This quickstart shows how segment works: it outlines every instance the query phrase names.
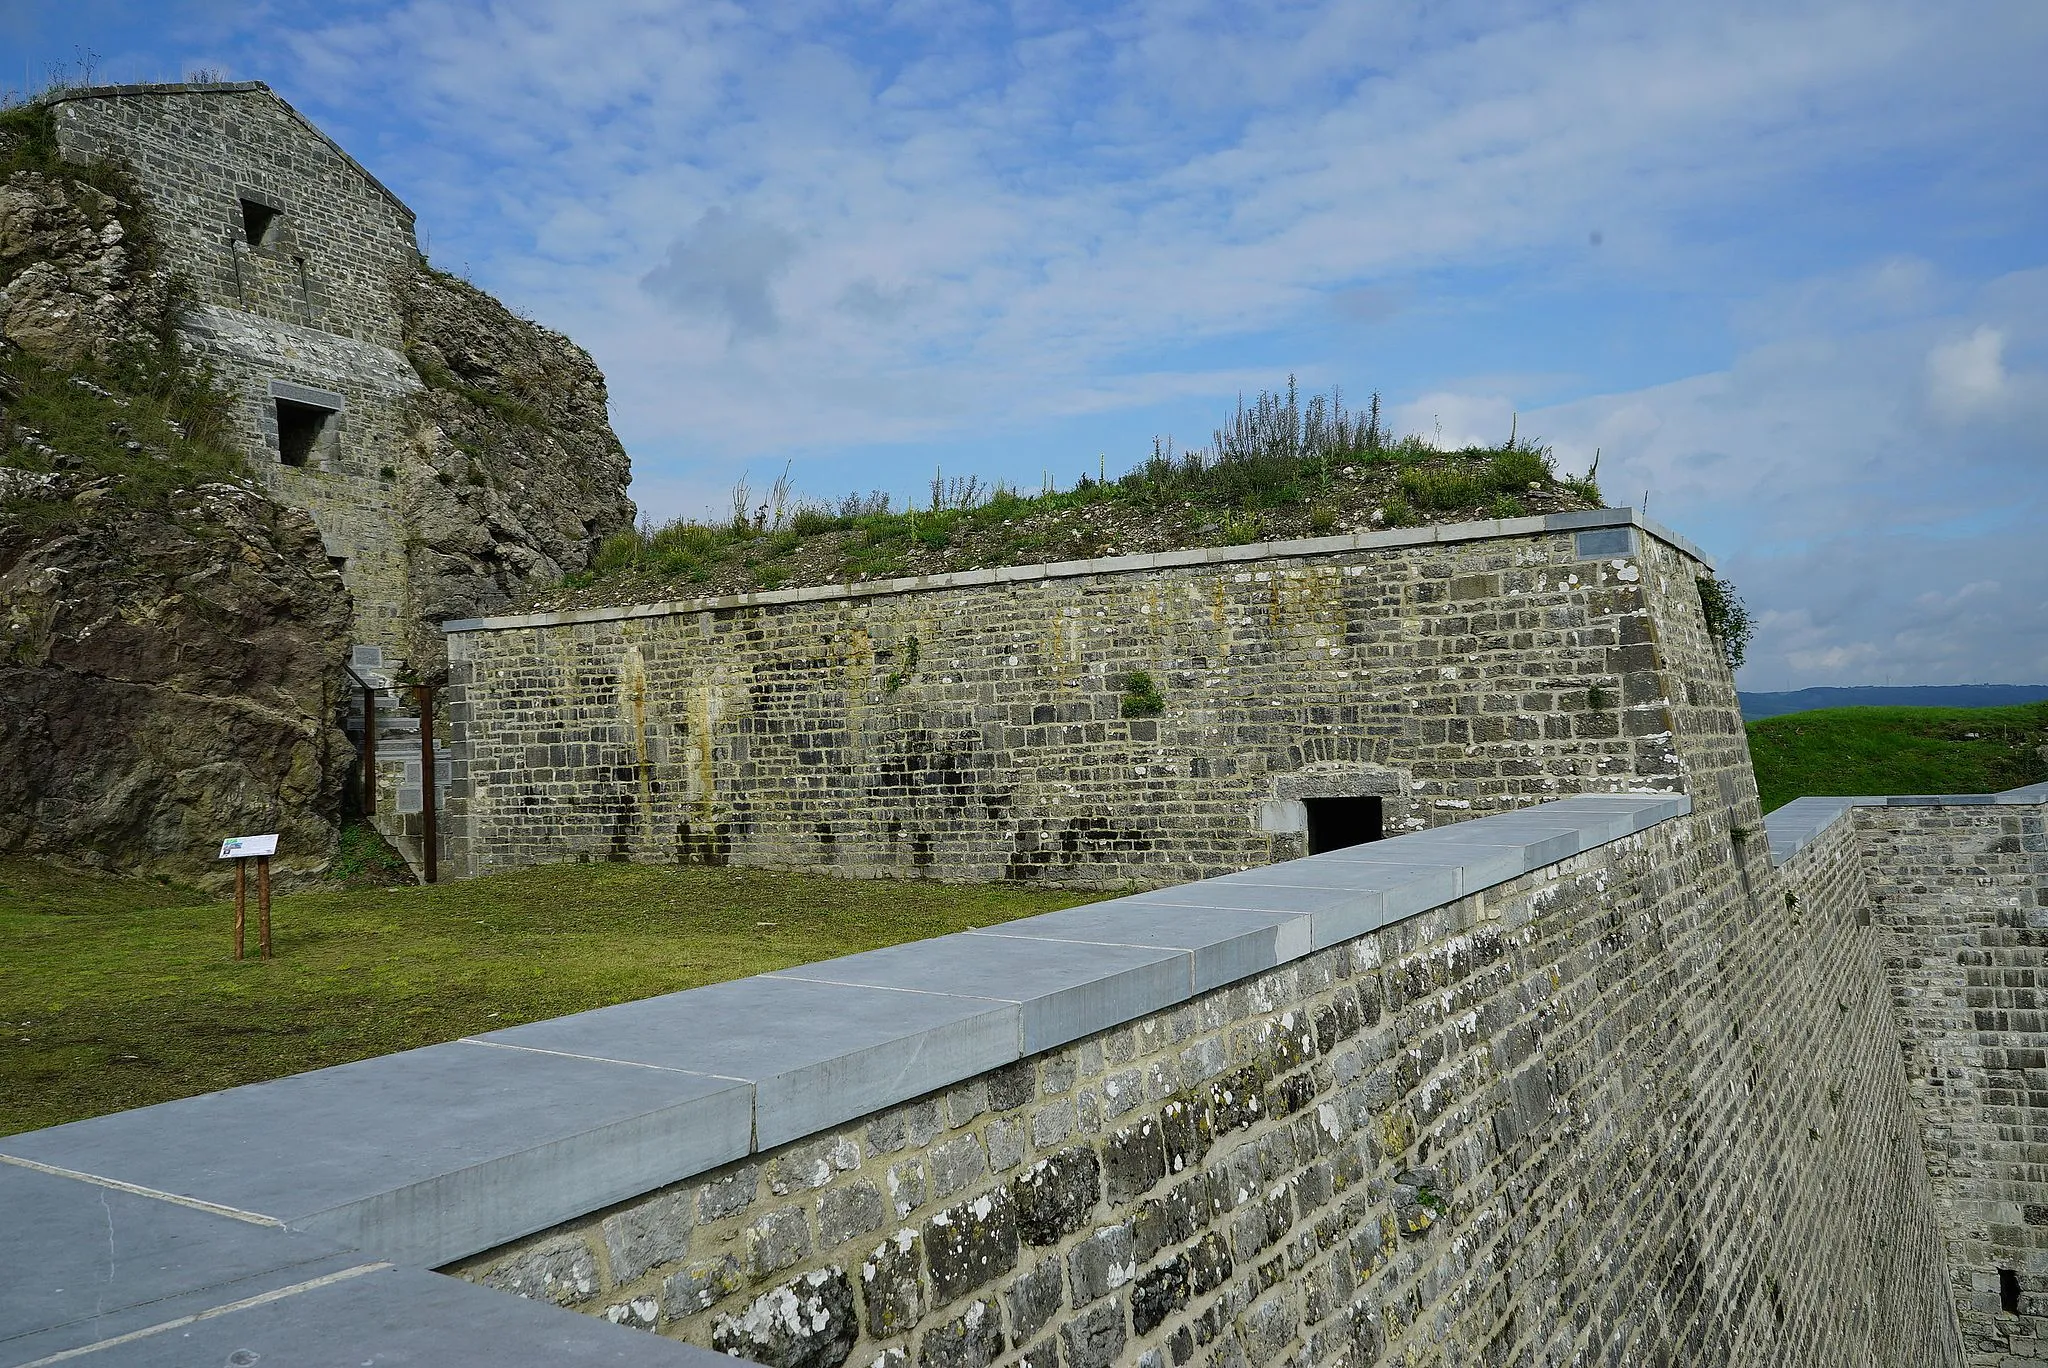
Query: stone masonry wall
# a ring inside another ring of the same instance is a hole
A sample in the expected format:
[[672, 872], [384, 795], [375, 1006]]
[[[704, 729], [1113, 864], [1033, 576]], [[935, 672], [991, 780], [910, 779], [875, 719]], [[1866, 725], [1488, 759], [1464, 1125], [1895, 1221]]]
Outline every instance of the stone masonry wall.
[[[1303, 798], [1381, 794], [1389, 835], [1578, 791], [1706, 789], [1713, 809], [1754, 802], [1731, 679], [1705, 629], [1693, 581], [1701, 562], [1621, 512], [1595, 531], [1566, 531], [1541, 518], [1005, 572], [844, 592], [794, 591], [712, 603], [450, 625], [453, 778], [447, 863], [473, 873], [571, 857], [700, 861], [965, 880], [1007, 878], [1089, 885], [1171, 883], [1303, 853]], [[1123, 716], [1124, 687], [1133, 670], [1150, 673], [1165, 697], [1161, 716]]]
[[1958, 1364], [1961, 1356], [1873, 939], [1839, 880], [1795, 904], [1764, 858], [1751, 864], [1718, 815], [1695, 813], [1063, 1048], [462, 1262], [457, 1275], [782, 1368], [1330, 1364]]
[[2048, 983], [2048, 845], [2042, 806], [1944, 804], [1937, 806], [1858, 807], [1854, 823], [1862, 843], [1871, 917], [1883, 944], [1895, 1011], [1904, 1030], [1906, 1069], [1924, 1129], [1929, 1174], [1947, 1245], [1955, 1302], [1972, 1364], [2012, 1365], [2039, 1361], [2048, 1324], [2048, 1018], [2040, 996]]
[[[397, 518], [397, 477], [406, 431], [404, 404], [421, 386], [405, 356], [394, 278], [418, 259], [410, 210], [286, 104], [259, 85], [110, 88], [59, 96], [54, 106], [61, 145], [69, 157], [111, 156], [129, 161], [145, 189], [168, 267], [184, 275], [193, 293], [184, 331], [191, 346], [240, 400], [237, 417], [242, 446], [269, 459], [250, 463], [280, 501], [310, 511], [357, 604], [357, 639], [400, 652], [407, 566]], [[280, 462], [273, 381], [339, 397], [341, 410], [305, 467]], [[260, 243], [248, 241], [241, 205], [245, 198], [278, 211]]]

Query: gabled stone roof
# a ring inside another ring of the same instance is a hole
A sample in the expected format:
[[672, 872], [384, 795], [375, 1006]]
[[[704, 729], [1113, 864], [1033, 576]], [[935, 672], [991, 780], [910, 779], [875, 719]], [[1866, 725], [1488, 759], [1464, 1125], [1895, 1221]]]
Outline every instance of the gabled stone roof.
[[389, 200], [409, 221], [417, 219], [415, 213], [393, 192], [307, 117], [260, 81], [204, 83], [197, 82], [128, 84], [86, 87], [61, 91], [41, 97], [44, 103], [55, 104], [91, 99], [118, 98], [137, 95], [262, 93], [273, 100]]

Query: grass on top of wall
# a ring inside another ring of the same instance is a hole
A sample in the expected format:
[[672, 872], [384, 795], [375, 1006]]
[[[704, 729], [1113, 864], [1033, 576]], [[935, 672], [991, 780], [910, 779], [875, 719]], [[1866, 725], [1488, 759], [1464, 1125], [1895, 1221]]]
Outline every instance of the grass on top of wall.
[[1559, 475], [1548, 448], [1510, 431], [1501, 445], [1445, 450], [1418, 436], [1396, 438], [1382, 427], [1377, 394], [1363, 413], [1346, 410], [1338, 393], [1303, 397], [1291, 380], [1286, 390], [1242, 402], [1205, 448], [1178, 451], [1169, 440], [1156, 441], [1150, 458], [1113, 477], [1104, 456], [1069, 489], [1046, 477], [1039, 490], [1023, 491], [934, 472], [927, 499], [902, 507], [881, 491], [825, 503], [797, 496], [786, 475], [765, 492], [738, 485], [729, 517], [630, 529], [605, 540], [588, 568], [528, 598], [523, 608], [554, 609], [752, 592], [760, 590], [1368, 531], [1410, 525], [1582, 510], [1602, 502], [1594, 482]]
[[1763, 810], [1768, 812], [1798, 797], [1998, 792], [2048, 779], [2048, 702], [1993, 708], [1848, 707], [1786, 714], [1749, 723], [1746, 728]]
[[0, 1134], [8, 1134], [453, 1039], [478, 1032], [1045, 912], [1100, 896], [1086, 893], [833, 878], [730, 869], [609, 864], [547, 866], [432, 887], [317, 888], [274, 898], [275, 960], [257, 960], [252, 890], [246, 961], [230, 959], [232, 902], [139, 880], [98, 877], [19, 859], [0, 861]]

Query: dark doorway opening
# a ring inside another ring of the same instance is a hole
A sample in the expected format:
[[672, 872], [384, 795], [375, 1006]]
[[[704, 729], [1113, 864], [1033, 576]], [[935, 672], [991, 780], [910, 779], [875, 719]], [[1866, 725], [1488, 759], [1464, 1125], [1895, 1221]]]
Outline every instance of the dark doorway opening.
[[1308, 822], [1308, 854], [1316, 854], [1379, 840], [1383, 835], [1381, 798], [1377, 796], [1333, 797], [1304, 799]]
[[2016, 1270], [2002, 1268], [1998, 1270], [1999, 1276], [1999, 1292], [2001, 1309], [2008, 1314], [2019, 1314], [2020, 1284]]
[[333, 410], [281, 398], [274, 400], [276, 406], [280, 460], [287, 465], [301, 468], [309, 465], [334, 414]]

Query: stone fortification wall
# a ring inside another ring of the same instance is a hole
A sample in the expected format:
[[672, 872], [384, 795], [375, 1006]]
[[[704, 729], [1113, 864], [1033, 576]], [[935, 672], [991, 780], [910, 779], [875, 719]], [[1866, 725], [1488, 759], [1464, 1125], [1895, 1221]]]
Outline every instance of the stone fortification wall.
[[2042, 792], [2032, 804], [1861, 807], [1855, 813], [1871, 894], [1870, 915], [1885, 943], [1892, 994], [1906, 1043], [1906, 1067], [1923, 1124], [1934, 1195], [1946, 1234], [1957, 1307], [1972, 1363], [2003, 1366], [2038, 1361], [2048, 1329], [2048, 1019], [2041, 992], [2048, 983], [2048, 853]]
[[[1690, 546], [1623, 510], [1043, 566], [623, 610], [595, 610], [449, 624], [454, 772], [447, 864], [473, 873], [571, 857], [709, 861], [914, 877], [1035, 879], [1089, 885], [1170, 883], [1302, 854], [1308, 799], [1379, 795], [1390, 834], [1579, 791], [1706, 788], [1713, 807], [1753, 800], [1732, 683], [1705, 629], [1693, 580], [1703, 564]], [[1158, 716], [1126, 715], [1132, 673], [1149, 674], [1163, 699]]]
[[[959, 1085], [771, 1147], [698, 1178], [459, 1265], [463, 1277], [782, 1367], [1064, 1365], [1660, 1362], [1935, 1365], [1960, 1359], [1874, 943], [1851, 909], [1791, 910], [1767, 865], [1750, 872], [1709, 823], [1678, 818]], [[1270, 906], [1242, 875], [1159, 896], [1215, 906]], [[790, 977], [875, 983], [874, 955], [792, 971]], [[1137, 940], [1063, 926], [1114, 902], [999, 931]], [[1255, 876], [1307, 883], [1331, 855]], [[1428, 859], [1419, 837], [1394, 843], [1386, 858]], [[1461, 839], [1501, 840], [1495, 817]], [[987, 991], [968, 969], [952, 990]]]
[[2043, 833], [2048, 784], [1995, 795], [1799, 799], [1770, 815], [1771, 842], [1791, 895], [1807, 909], [1847, 909], [1870, 931], [1881, 956], [1919, 1129], [1920, 1172], [1939, 1220], [1945, 1262], [1970, 1364], [2007, 1366], [2037, 1360], [2048, 1297], [2048, 1172], [2040, 1137], [2048, 1131], [2048, 1095], [2042, 1087], [2048, 1040], [2037, 992], [2048, 979], [2048, 834]]
[[[256, 456], [249, 468], [280, 502], [310, 511], [355, 600], [357, 639], [402, 652], [407, 559], [396, 516], [397, 470], [407, 431], [405, 406], [421, 385], [406, 356], [394, 285], [418, 261], [411, 211], [313, 126], [261, 84], [105, 87], [53, 97], [59, 145], [70, 159], [108, 157], [127, 161], [143, 186], [166, 268], [182, 274], [191, 292], [183, 329], [188, 344], [236, 396], [239, 446]], [[281, 398], [334, 412], [301, 465], [282, 460], [276, 401]], [[256, 207], [262, 232], [254, 234], [243, 204]]]
[[[45, 1354], [233, 1294], [298, 1336], [268, 1337], [279, 1358], [308, 1342], [365, 1357], [400, 1324], [418, 1344], [509, 1325], [475, 1299], [422, 1297], [387, 1265], [438, 1265], [476, 1284], [586, 1312], [626, 1363], [704, 1345], [783, 1368], [1063, 1365], [1649, 1362], [1946, 1365], [1961, 1362], [1940, 1239], [1911, 1165], [1913, 1125], [1869, 927], [1791, 902], [1760, 848], [1753, 866], [1714, 814], [1681, 797], [1586, 796], [1191, 884], [0, 1140], [0, 1186], [26, 1165], [52, 1211], [6, 1251], [39, 1269], [105, 1257], [106, 1211], [64, 1184], [168, 1196], [155, 1221], [185, 1227], [177, 1252], [118, 1284], [68, 1278], [38, 1324], [0, 1329]], [[336, 1297], [375, 1298], [399, 1309], [337, 1320]]]

